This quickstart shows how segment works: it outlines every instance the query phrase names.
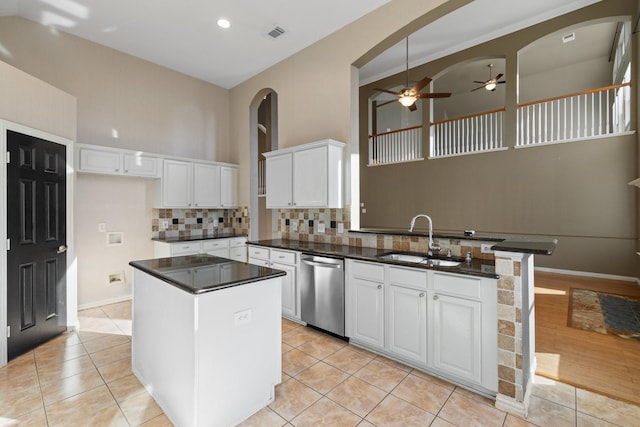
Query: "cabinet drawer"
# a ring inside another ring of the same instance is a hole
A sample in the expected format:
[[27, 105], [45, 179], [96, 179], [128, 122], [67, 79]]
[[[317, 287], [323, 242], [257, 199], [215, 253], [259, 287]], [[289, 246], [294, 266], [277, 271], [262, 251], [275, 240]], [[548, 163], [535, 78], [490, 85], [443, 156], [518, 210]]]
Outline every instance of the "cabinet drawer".
[[229, 239], [229, 246], [232, 247], [241, 247], [246, 245], [247, 239], [246, 237], [236, 237], [238, 238], [233, 238]]
[[472, 277], [455, 275], [438, 273], [434, 273], [434, 291], [439, 293], [469, 297], [479, 299], [481, 290], [481, 279]]
[[251, 246], [249, 248], [249, 257], [252, 258], [267, 260], [269, 259], [269, 248]]
[[201, 252], [201, 242], [187, 243], [171, 244], [171, 255], [179, 255], [196, 254]]
[[227, 249], [229, 246], [229, 241], [226, 239], [217, 239], [213, 240], [203, 241], [203, 249], [205, 252], [210, 251], [221, 249]]
[[408, 285], [409, 286], [421, 289], [427, 289], [427, 271], [397, 267], [389, 267], [390, 282], [396, 284]]
[[246, 247], [243, 246], [239, 247], [233, 247], [229, 249], [229, 258], [234, 260], [237, 261], [246, 262], [247, 258], [247, 252]]
[[378, 281], [384, 281], [384, 265], [380, 264], [368, 263], [355, 261], [351, 263], [350, 262], [351, 270], [350, 274], [357, 277], [366, 278]]
[[249, 263], [252, 264], [265, 267], [269, 267], [270, 265], [269, 261], [267, 260], [250, 257], [249, 259]]
[[270, 260], [276, 262], [292, 264], [296, 264], [296, 252], [290, 252], [272, 249], [271, 251]]

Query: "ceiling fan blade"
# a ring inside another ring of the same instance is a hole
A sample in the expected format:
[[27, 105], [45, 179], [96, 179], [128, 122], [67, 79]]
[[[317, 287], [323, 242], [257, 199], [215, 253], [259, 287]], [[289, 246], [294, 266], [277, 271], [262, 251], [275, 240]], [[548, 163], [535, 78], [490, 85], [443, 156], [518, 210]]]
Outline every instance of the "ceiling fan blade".
[[386, 105], [396, 102], [398, 101], [396, 100], [388, 100], [390, 101], [383, 102], [378, 104], [377, 102], [376, 107], [380, 107]]
[[409, 106], [408, 105], [408, 109], [411, 111], [413, 111], [417, 110], [417, 106], [415, 102]]
[[475, 83], [480, 84], [484, 84], [482, 85], [486, 84], [486, 81], [472, 81]]
[[502, 84], [506, 83], [506, 81], [498, 81], [497, 84]]
[[410, 89], [416, 93], [420, 92], [422, 89], [432, 81], [432, 79], [428, 77], [425, 77], [417, 83]]
[[419, 94], [415, 96], [418, 98], [441, 98], [450, 97], [451, 95], [451, 93], [427, 93], [423, 94]]
[[504, 74], [500, 73], [502, 74], [498, 74], [495, 78], [496, 81], [500, 79]]
[[486, 88], [485, 87], [484, 83], [483, 85], [471, 90], [471, 92], [476, 91], [480, 89]]
[[398, 96], [399, 96], [403, 93], [401, 92], [399, 93], [384, 89], [378, 88], [374, 88], [374, 90], [383, 92], [391, 94]]

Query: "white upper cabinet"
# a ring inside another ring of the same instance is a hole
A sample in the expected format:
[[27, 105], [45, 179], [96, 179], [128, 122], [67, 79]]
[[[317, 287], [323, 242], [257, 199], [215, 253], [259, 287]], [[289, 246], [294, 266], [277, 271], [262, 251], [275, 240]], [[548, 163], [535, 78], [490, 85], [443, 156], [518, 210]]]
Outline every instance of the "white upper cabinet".
[[266, 208], [305, 208], [314, 207], [339, 208], [343, 207], [344, 163], [344, 143], [328, 139], [312, 143], [265, 153], [266, 161]]
[[237, 167], [221, 166], [220, 169], [220, 179], [221, 183], [220, 194], [220, 206], [225, 208], [236, 207], [238, 206], [238, 200], [237, 196], [238, 190], [238, 171]]
[[163, 174], [157, 185], [156, 192], [155, 207], [194, 208], [231, 208], [237, 206], [237, 168], [234, 166], [209, 163], [201, 163], [169, 159], [163, 159]]
[[105, 147], [83, 145], [79, 145], [79, 157], [78, 172], [95, 173], [102, 174], [126, 176], [155, 178], [159, 178], [158, 158], [132, 151]]
[[190, 207], [192, 204], [192, 194], [193, 172], [192, 163], [174, 160], [163, 160], [163, 176], [158, 185], [159, 188], [155, 195], [161, 198], [155, 202], [158, 207]]
[[220, 181], [220, 166], [216, 165], [203, 164], [193, 163], [193, 207], [213, 207], [220, 206], [220, 194], [221, 190]]

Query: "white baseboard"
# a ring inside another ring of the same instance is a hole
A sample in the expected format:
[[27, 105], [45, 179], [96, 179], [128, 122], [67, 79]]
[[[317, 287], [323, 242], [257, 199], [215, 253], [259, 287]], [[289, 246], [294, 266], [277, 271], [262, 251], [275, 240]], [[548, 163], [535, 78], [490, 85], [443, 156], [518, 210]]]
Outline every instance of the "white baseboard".
[[132, 296], [128, 294], [128, 296], [119, 297], [105, 300], [98, 301], [80, 305], [78, 307], [78, 311], [84, 310], [97, 307], [100, 306], [112, 304], [125, 301], [131, 300]]
[[578, 271], [559, 269], [540, 267], [535, 267], [535, 271], [548, 272], [560, 274], [573, 275], [578, 276], [598, 278], [616, 280], [626, 281], [633, 282], [640, 285], [640, 278], [625, 276], [607, 274], [591, 272]]
[[520, 402], [513, 398], [499, 393], [496, 397], [495, 403], [495, 407], [500, 410], [513, 414], [522, 418], [526, 418], [528, 408], [525, 402]]

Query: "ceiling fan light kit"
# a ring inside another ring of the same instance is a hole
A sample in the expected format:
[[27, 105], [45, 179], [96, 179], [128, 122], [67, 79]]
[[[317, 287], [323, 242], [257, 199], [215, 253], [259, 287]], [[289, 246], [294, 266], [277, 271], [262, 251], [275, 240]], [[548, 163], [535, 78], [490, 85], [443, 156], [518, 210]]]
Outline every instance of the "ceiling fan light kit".
[[506, 81], [498, 81], [504, 74], [500, 73], [494, 78], [492, 78], [492, 72], [493, 64], [488, 64], [487, 66], [489, 69], [489, 79], [485, 81], [475, 81], [473, 82], [483, 85], [471, 90], [471, 92], [484, 88], [488, 91], [495, 91], [498, 84], [504, 84]]
[[[408, 36], [406, 39], [406, 83], [405, 88], [398, 92], [394, 92], [386, 89], [374, 88], [374, 90], [391, 94], [397, 96], [400, 103], [411, 111], [417, 110], [416, 101], [420, 98], [437, 98], [450, 97], [452, 93], [432, 93], [420, 94], [419, 92], [431, 82], [431, 78], [427, 77], [424, 78], [414, 85], [413, 87], [409, 88], [408, 48]], [[381, 106], [394, 101], [388, 101], [378, 105]]]

